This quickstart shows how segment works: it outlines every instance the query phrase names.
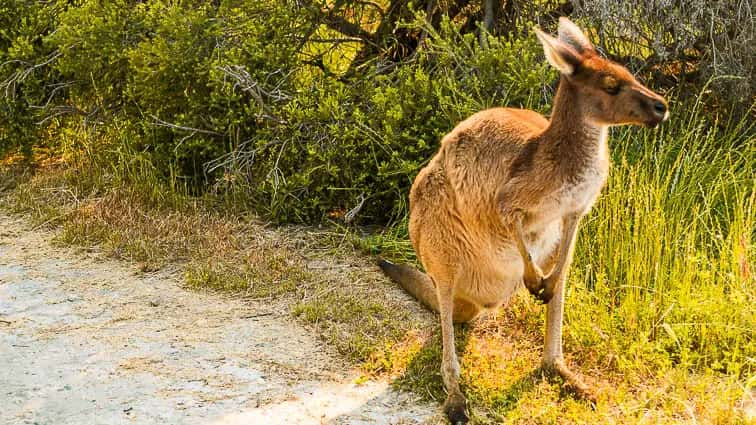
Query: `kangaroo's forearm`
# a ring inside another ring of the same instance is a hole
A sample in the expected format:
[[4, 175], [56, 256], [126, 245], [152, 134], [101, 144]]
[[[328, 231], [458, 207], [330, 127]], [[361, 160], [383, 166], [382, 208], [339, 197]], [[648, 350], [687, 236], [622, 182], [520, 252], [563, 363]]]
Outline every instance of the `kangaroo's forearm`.
[[559, 255], [556, 263], [550, 274], [547, 278], [549, 280], [561, 280], [564, 276], [570, 265], [574, 248], [575, 239], [581, 216], [575, 214], [571, 214], [563, 219], [562, 235], [560, 239], [559, 251]]

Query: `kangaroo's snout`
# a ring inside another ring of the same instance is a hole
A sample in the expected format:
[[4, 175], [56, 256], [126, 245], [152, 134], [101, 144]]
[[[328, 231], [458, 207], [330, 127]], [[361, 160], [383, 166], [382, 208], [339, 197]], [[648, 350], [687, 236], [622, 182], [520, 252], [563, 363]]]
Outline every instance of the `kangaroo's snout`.
[[666, 121], [669, 117], [669, 113], [668, 106], [666, 102], [662, 97], [657, 99], [651, 99], [647, 108], [650, 112], [650, 119], [646, 120], [645, 125], [649, 128], [654, 128], [662, 122]]

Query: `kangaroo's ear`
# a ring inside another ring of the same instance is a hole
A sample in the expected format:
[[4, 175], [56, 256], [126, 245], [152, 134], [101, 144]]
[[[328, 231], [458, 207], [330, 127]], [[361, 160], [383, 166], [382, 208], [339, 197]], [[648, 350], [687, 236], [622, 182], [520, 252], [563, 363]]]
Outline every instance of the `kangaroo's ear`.
[[567, 44], [543, 32], [539, 28], [534, 28], [536, 35], [543, 46], [545, 55], [549, 63], [557, 69], [561, 73], [568, 76], [573, 74], [582, 60], [580, 54]]
[[565, 17], [559, 18], [558, 35], [558, 39], [566, 43], [578, 52], [582, 54], [595, 51], [593, 44], [590, 41], [585, 35], [580, 28], [567, 18]]

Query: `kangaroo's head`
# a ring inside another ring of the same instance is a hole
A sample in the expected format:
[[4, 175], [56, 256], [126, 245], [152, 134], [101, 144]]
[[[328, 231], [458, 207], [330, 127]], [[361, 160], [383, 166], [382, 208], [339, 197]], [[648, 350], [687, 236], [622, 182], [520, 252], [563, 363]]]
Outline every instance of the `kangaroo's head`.
[[567, 79], [576, 92], [576, 99], [572, 99], [589, 120], [601, 125], [640, 124], [653, 127], [668, 118], [668, 105], [664, 98], [650, 90], [642, 84], [624, 67], [600, 56], [592, 44], [579, 28], [567, 18], [563, 17], [559, 19], [558, 35], [557, 39], [535, 28], [536, 34], [543, 46], [547, 60]]

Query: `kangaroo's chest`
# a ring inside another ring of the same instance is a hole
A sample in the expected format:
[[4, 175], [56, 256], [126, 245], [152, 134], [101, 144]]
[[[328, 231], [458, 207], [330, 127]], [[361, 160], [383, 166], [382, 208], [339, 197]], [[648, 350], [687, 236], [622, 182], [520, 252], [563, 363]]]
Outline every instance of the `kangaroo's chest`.
[[589, 169], [582, 173], [576, 181], [564, 183], [554, 196], [555, 208], [561, 212], [562, 216], [571, 213], [583, 213], [588, 211], [592, 207], [599, 195], [606, 181], [607, 175], [606, 170], [602, 167], [597, 167]]
[[608, 155], [608, 147], [606, 141], [606, 132], [603, 132], [598, 142], [596, 150], [592, 152], [589, 159], [581, 169], [573, 174], [565, 176], [557, 176], [554, 180], [559, 183], [539, 200], [529, 212], [530, 220], [526, 225], [531, 231], [538, 232], [540, 228], [547, 227], [549, 223], [555, 220], [560, 220], [564, 217], [571, 214], [584, 214], [590, 210], [598, 197], [608, 177], [610, 161]]
[[538, 233], [540, 229], [547, 227], [552, 222], [572, 214], [577, 214], [581, 215], [589, 211], [598, 197], [606, 181], [607, 173], [600, 169], [590, 169], [581, 174], [577, 180], [567, 181], [545, 196], [529, 212], [528, 219], [526, 225], [528, 231]]

